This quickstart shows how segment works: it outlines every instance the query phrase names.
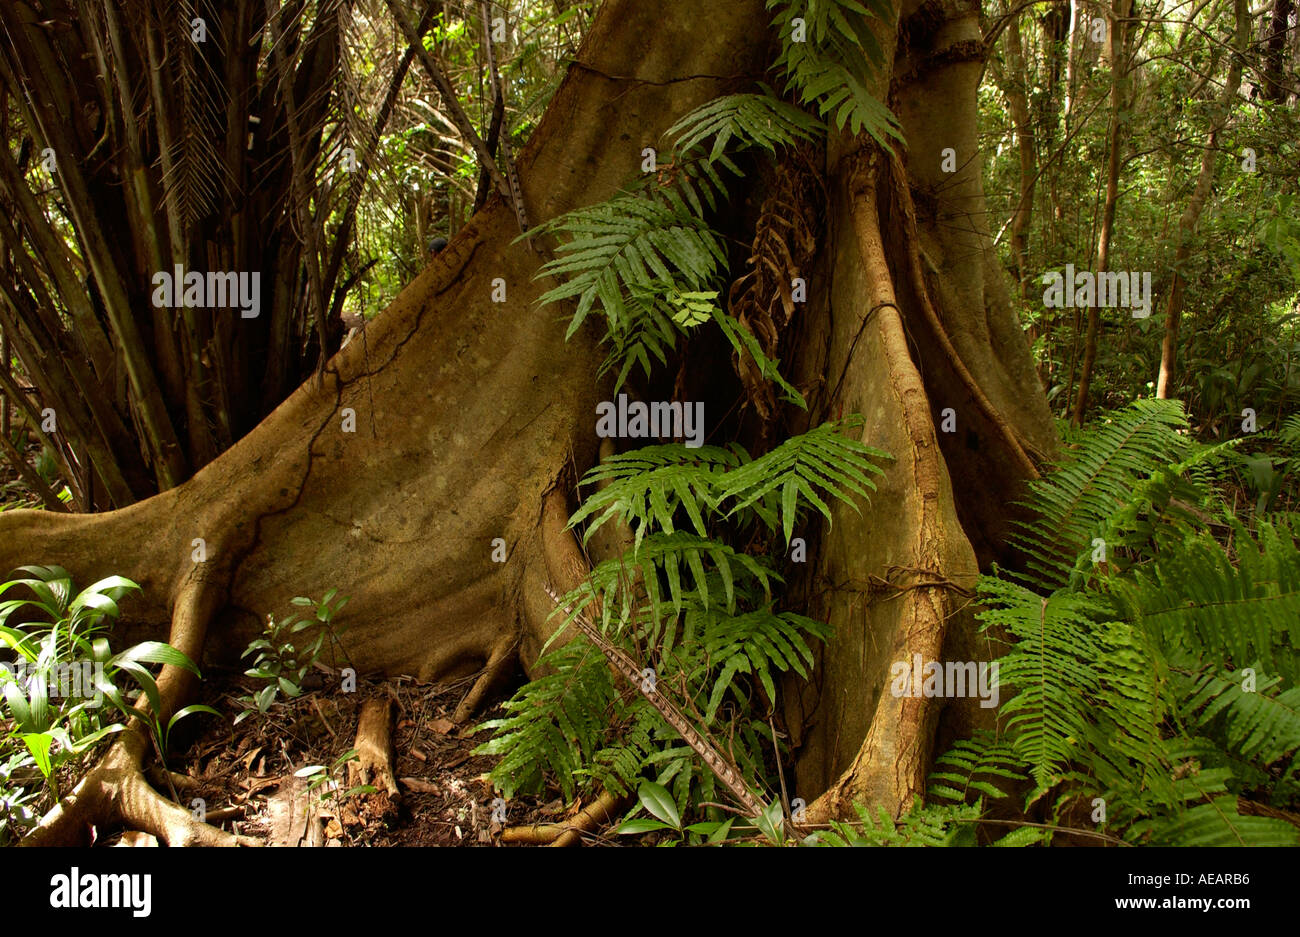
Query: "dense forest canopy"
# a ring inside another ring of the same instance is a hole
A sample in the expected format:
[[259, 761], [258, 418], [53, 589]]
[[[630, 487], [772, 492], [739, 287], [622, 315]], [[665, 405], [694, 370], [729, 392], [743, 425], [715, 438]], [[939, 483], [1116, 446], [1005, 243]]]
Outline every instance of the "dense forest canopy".
[[1300, 839], [1300, 343], [1300, 16], [1292, 0], [996, 0], [590, 0], [16, 0], [0, 5], [0, 603], [0, 843], [64, 844], [146, 837], [168, 844], [526, 842], [988, 844], [1296, 844]]

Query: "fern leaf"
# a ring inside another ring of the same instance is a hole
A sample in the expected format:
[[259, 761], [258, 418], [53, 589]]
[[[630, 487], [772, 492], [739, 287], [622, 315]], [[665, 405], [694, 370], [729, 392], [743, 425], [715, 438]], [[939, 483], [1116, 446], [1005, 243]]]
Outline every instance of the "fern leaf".
[[734, 500], [730, 515], [751, 508], [770, 526], [775, 526], [778, 515], [785, 540], [789, 544], [796, 519], [797, 504], [800, 499], [814, 506], [830, 522], [830, 510], [819, 494], [828, 495], [857, 509], [850, 495], [867, 498], [876, 488], [869, 475], [884, 473], [873, 461], [893, 458], [886, 453], [844, 435], [843, 430], [861, 424], [855, 421], [831, 422], [787, 440], [767, 454], [728, 472], [720, 487], [720, 501]]
[[825, 131], [825, 125], [793, 106], [782, 101], [765, 88], [763, 94], [734, 94], [715, 99], [689, 113], [668, 129], [667, 135], [676, 137], [676, 149], [684, 155], [712, 137], [714, 142], [708, 156], [710, 162], [718, 159], [733, 140], [740, 140], [743, 147], [757, 146], [775, 154], [778, 148], [799, 142], [819, 139]]

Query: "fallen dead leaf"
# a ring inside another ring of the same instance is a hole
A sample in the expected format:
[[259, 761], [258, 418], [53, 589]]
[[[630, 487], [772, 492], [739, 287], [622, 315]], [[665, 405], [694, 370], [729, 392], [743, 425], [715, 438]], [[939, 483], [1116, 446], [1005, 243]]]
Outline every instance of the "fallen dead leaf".
[[437, 785], [419, 778], [411, 777], [404, 777], [399, 779], [401, 784], [409, 790], [419, 793], [436, 793], [440, 790]]
[[467, 751], [462, 751], [443, 764], [443, 770], [449, 770], [455, 768], [469, 760], [471, 753]]

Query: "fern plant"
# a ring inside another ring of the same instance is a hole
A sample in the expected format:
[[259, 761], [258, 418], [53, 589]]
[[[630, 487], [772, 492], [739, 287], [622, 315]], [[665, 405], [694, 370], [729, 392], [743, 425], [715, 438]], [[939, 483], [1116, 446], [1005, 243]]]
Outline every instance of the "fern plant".
[[740, 148], [758, 147], [775, 155], [779, 149], [800, 141], [818, 141], [825, 134], [825, 124], [798, 108], [782, 100], [765, 84], [759, 83], [760, 93], [736, 94], [720, 97], [687, 114], [667, 131], [667, 135], [675, 138], [677, 151], [688, 154], [711, 138], [713, 142], [708, 154], [709, 162], [719, 161], [725, 154], [729, 143], [735, 143]]
[[901, 131], [892, 113], [867, 90], [872, 76], [884, 64], [884, 54], [872, 31], [873, 22], [888, 22], [891, 15], [890, 0], [821, 0], [812, 4], [795, 0], [768, 0], [767, 9], [774, 12], [773, 24], [782, 40], [782, 50], [776, 64], [786, 80], [788, 89], [797, 94], [802, 104], [814, 106], [821, 117], [831, 118], [839, 129], [849, 128], [854, 135], [866, 131], [882, 148], [889, 149], [891, 139], [902, 141]]
[[[640, 662], [655, 692], [669, 693], [702, 736], [729, 740], [721, 749], [747, 779], [766, 775], [769, 714], [776, 699], [778, 678], [789, 672], [807, 678], [813, 659], [812, 642], [829, 638], [829, 626], [778, 606], [774, 591], [782, 579], [766, 557], [750, 555], [717, 538], [729, 523], [788, 533], [802, 510], [812, 507], [830, 517], [826, 499], [850, 500], [875, 490], [871, 478], [884, 454], [844, 435], [844, 424], [828, 424], [753, 460], [740, 448], [653, 446], [607, 459], [586, 475], [584, 485], [601, 484], [572, 517], [570, 526], [586, 528], [585, 536], [616, 518], [637, 531], [636, 542], [623, 556], [600, 563], [561, 603], [570, 613], [557, 615], [559, 635], [578, 615], [589, 615], [603, 634]], [[480, 751], [503, 756], [492, 776], [505, 794], [538, 790], [550, 779], [570, 798], [587, 778], [616, 793], [637, 789], [646, 769], [674, 795], [679, 809], [718, 797], [717, 781], [645, 696], [618, 684], [600, 652], [581, 636], [545, 656], [539, 663], [548, 674], [524, 686], [506, 706], [507, 716], [484, 724], [497, 734]]]
[[[982, 803], [947, 805], [923, 805], [918, 797], [907, 812], [896, 821], [880, 806], [875, 815], [865, 806], [855, 803], [854, 807], [859, 819], [856, 823], [847, 821], [832, 821], [827, 829], [814, 832], [804, 839], [802, 846], [919, 846], [932, 847], [973, 846], [977, 844], [977, 826], [982, 808]], [[1040, 842], [1046, 835], [1045, 831], [1031, 827], [1018, 827], [991, 844], [997, 846], [1025, 846]]]
[[[869, 497], [886, 454], [854, 438], [861, 421], [852, 419], [818, 426], [753, 458], [743, 447], [653, 445], [609, 457], [585, 475], [581, 486], [590, 492], [568, 523], [587, 540], [607, 522], [629, 525], [634, 543], [624, 555], [601, 563], [559, 603], [556, 636], [577, 620], [598, 628], [544, 654], [539, 676], [505, 705], [506, 717], [485, 723], [496, 735], [480, 751], [501, 756], [492, 778], [507, 796], [554, 783], [570, 798], [588, 781], [612, 791], [664, 790], [674, 806], [656, 805], [658, 821], [681, 831], [689, 804], [716, 800], [724, 788], [685, 737], [693, 733], [735, 768], [751, 790], [762, 790], [772, 756], [769, 717], [782, 673], [808, 676], [815, 642], [829, 637], [828, 626], [780, 606], [781, 577], [760, 546], [779, 534], [788, 544], [798, 524], [813, 511], [830, 522], [831, 504]], [[603, 342], [610, 350], [601, 373], [613, 372], [616, 393], [638, 368], [648, 378], [697, 329], [715, 327], [739, 357], [795, 407], [807, 404], [746, 324], [719, 300], [730, 274], [724, 240], [710, 222], [728, 197], [725, 178], [742, 175], [733, 154], [746, 149], [766, 155], [822, 138], [825, 124], [761, 84], [756, 93], [729, 95], [700, 106], [668, 129], [673, 143], [661, 166], [609, 200], [553, 219], [541, 228], [559, 238], [556, 256], [538, 275], [560, 279], [541, 299], [542, 304], [570, 303], [569, 337], [595, 313], [604, 324]], [[855, 96], [866, 87], [859, 80], [849, 110], [838, 95], [799, 85], [824, 114], [833, 111], [858, 129], [887, 125], [884, 107]], [[813, 30], [822, 67], [837, 53], [855, 57], [850, 73], [865, 76], [864, 49], [831, 39], [819, 19]], [[643, 668], [640, 688], [621, 682], [594, 641], [608, 642]], [[667, 694], [692, 730], [677, 730], [649, 696]], [[805, 58], [790, 72], [796, 84], [811, 73]], [[771, 824], [775, 801], [757, 812]], [[844, 12], [861, 15], [855, 4], [836, 0]]]
[[1025, 808], [1041, 802], [1056, 816], [1090, 801], [1103, 827], [1133, 842], [1193, 844], [1300, 843], [1296, 824], [1240, 811], [1239, 806], [1258, 801], [1283, 811], [1296, 808], [1300, 745], [1300, 697], [1296, 683], [1300, 647], [1300, 517], [1282, 513], [1243, 521], [1204, 482], [1208, 468], [1228, 457], [1231, 446], [1204, 446], [1182, 435], [1187, 422], [1177, 401], [1140, 401], [1107, 417], [1077, 439], [1076, 458], [1032, 486], [1029, 502], [1039, 516], [1023, 526], [1017, 541], [1030, 558], [1026, 575], [982, 577], [983, 626], [1014, 642], [1000, 663], [1000, 683], [1011, 688], [997, 735], [980, 734], [940, 758], [931, 793], [948, 802], [1002, 796], [1026, 779]]
[[[902, 138], [895, 117], [867, 88], [884, 57], [871, 31], [873, 22], [889, 18], [888, 0], [826, 0], [805, 6], [785, 0], [768, 0], [783, 47], [775, 66], [798, 105], [783, 99], [761, 82], [756, 92], [727, 95], [708, 102], [678, 120], [665, 134], [673, 141], [665, 165], [612, 198], [592, 206], [571, 211], [539, 226], [533, 233], [551, 233], [560, 239], [555, 258], [541, 267], [538, 277], [558, 277], [562, 282], [539, 298], [543, 305], [575, 299], [566, 337], [571, 337], [594, 310], [603, 313], [606, 329], [602, 339], [612, 349], [600, 372], [616, 371], [615, 391], [621, 388], [637, 364], [648, 378], [656, 361], [663, 365], [678, 339], [692, 328], [712, 319], [741, 358], [751, 358], [761, 376], [779, 387], [787, 401], [804, 407], [803, 396], [780, 376], [779, 363], [770, 359], [745, 325], [718, 306], [700, 302], [701, 296], [716, 296], [727, 266], [722, 237], [707, 220], [728, 198], [724, 175], [743, 175], [731, 154], [752, 149], [773, 155], [801, 143], [821, 141], [827, 125], [805, 111], [806, 106], [855, 134], [866, 132], [884, 147]], [[683, 317], [682, 309], [695, 303], [693, 314]]]

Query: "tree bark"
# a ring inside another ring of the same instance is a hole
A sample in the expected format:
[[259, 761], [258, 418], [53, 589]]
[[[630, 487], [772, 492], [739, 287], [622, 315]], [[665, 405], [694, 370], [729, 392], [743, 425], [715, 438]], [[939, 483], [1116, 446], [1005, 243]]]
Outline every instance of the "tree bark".
[[1022, 303], [1027, 300], [1028, 256], [1028, 236], [1032, 218], [1034, 189], [1037, 177], [1036, 142], [1027, 93], [1028, 79], [1025, 61], [1025, 52], [1019, 24], [1020, 15], [1012, 12], [1003, 42], [1007, 61], [1007, 68], [1000, 84], [1015, 129], [1019, 167], [1019, 196], [1010, 226], [1010, 237], [1014, 264], [1013, 275], [1017, 285], [1017, 292]]
[[1293, 0], [1274, 0], [1266, 45], [1263, 75], [1264, 79], [1264, 98], [1277, 103], [1285, 103], [1294, 86], [1292, 82], [1288, 80], [1286, 70], [1287, 59], [1286, 52], [1286, 42], [1289, 20], [1295, 8]]
[[[124, 510], [81, 518], [26, 511], [0, 514], [0, 567], [53, 556], [82, 578], [118, 573], [142, 583], [147, 601], [134, 623], [142, 634], [170, 631], [197, 660], [194, 634], [206, 631], [208, 660], [234, 661], [270, 612], [297, 594], [348, 593], [348, 653], [359, 670], [440, 680], [486, 670], [481, 680], [496, 681], [513, 654], [530, 672], [550, 631], [548, 586], [563, 593], [585, 576], [589, 562], [565, 527], [576, 475], [595, 461], [594, 407], [611, 389], [595, 377], [602, 356], [588, 328], [566, 343], [555, 312], [535, 305], [550, 284], [533, 279], [544, 258], [520, 241], [513, 209], [496, 194], [390, 307], [367, 326], [368, 356], [352, 341], [251, 433], [184, 484]], [[838, 509], [808, 567], [809, 609], [838, 626], [811, 683], [788, 688], [785, 710], [796, 751], [799, 790], [820, 816], [845, 815], [856, 797], [901, 811], [923, 787], [943, 700], [892, 697], [885, 678], [894, 660], [979, 659], [967, 597], [980, 561], [1003, 556], [1009, 503], [1058, 444], [1024, 336], [993, 263], [979, 168], [975, 97], [983, 56], [977, 4], [963, 1], [936, 18], [932, 5], [909, 1], [896, 21], [876, 25], [893, 64], [877, 80], [904, 126], [908, 148], [892, 159], [866, 140], [833, 135], [824, 174], [830, 198], [826, 244], [816, 261], [795, 370], [818, 416], [862, 412], [862, 438], [896, 457], [862, 516]], [[689, 6], [606, 0], [545, 117], [517, 161], [528, 214], [539, 221], [610, 196], [637, 171], [642, 153], [682, 114], [722, 93], [750, 89], [772, 58], [763, 0], [701, 0]], [[947, 732], [988, 711], [957, 706]], [[957, 149], [959, 173], [941, 173], [942, 149]], [[492, 562], [494, 538], [506, 541], [508, 562]], [[345, 408], [355, 411], [356, 433], [342, 432]], [[206, 561], [194, 562], [194, 539], [205, 540]], [[951, 408], [957, 431], [940, 431]], [[491, 300], [503, 280], [508, 302]]]
[[[812, 818], [851, 814], [850, 802], [861, 798], [900, 813], [923, 788], [944, 701], [894, 697], [886, 679], [892, 662], [945, 659], [979, 660], [967, 597], [980, 561], [1004, 558], [1006, 526], [1016, 513], [1007, 507], [1042, 458], [1056, 454], [1056, 437], [1026, 341], [992, 259], [991, 238], [982, 213], [983, 192], [978, 153], [976, 93], [984, 58], [976, 4], [958, 6], [939, 24], [925, 3], [906, 3], [895, 35], [882, 37], [882, 47], [893, 50], [890, 100], [907, 138], [906, 153], [891, 162], [851, 140], [833, 144], [826, 169], [832, 198], [825, 262], [831, 271], [826, 314], [810, 313], [800, 370], [825, 376], [840, 395], [823, 403], [829, 414], [860, 412], [867, 418], [861, 436], [897, 456], [863, 514], [837, 509], [809, 571], [810, 612], [837, 625], [814, 682], [787, 694], [787, 723], [799, 752], [797, 787], [804, 794], [826, 790], [809, 811]], [[966, 731], [987, 713], [959, 702], [946, 712], [942, 735]], [[940, 154], [948, 146], [958, 152], [958, 173], [942, 173]], [[955, 432], [941, 431], [949, 416], [956, 420]]]

